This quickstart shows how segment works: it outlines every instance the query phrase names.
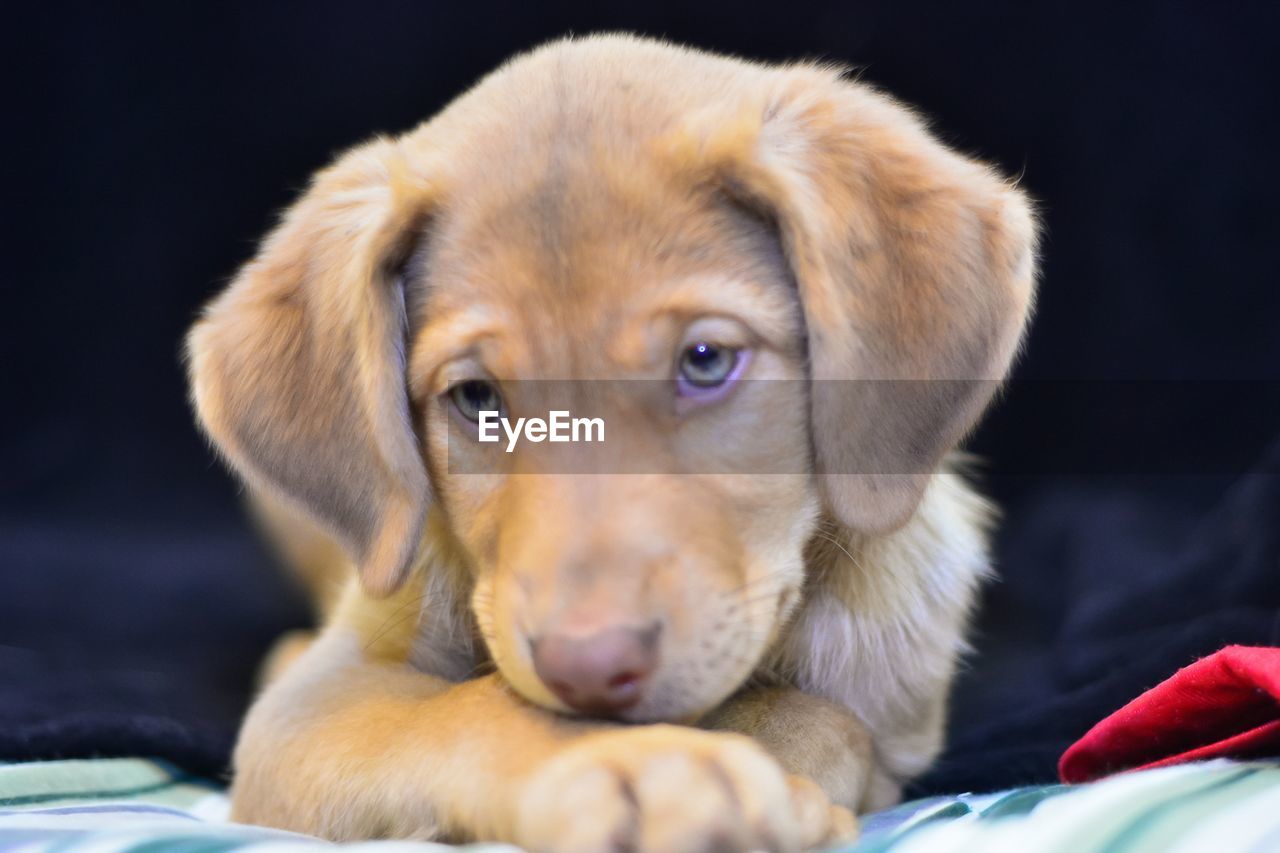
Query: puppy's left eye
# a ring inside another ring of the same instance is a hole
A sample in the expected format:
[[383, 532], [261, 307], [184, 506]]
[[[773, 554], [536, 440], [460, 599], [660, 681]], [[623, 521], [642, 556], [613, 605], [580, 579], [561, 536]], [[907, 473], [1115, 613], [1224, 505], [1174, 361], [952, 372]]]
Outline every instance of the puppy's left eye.
[[687, 395], [705, 394], [723, 386], [736, 377], [741, 359], [739, 350], [706, 342], [699, 342], [686, 347], [679, 360], [677, 381], [680, 393]]

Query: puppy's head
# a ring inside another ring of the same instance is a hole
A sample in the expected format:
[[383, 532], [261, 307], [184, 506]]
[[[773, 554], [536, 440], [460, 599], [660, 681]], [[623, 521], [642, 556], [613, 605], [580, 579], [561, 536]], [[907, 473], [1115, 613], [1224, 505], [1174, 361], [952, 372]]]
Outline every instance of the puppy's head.
[[[866, 534], [888, 533], [908, 521], [940, 460], [978, 417], [1014, 354], [1032, 299], [1034, 229], [1025, 199], [992, 173], [942, 147], [899, 105], [824, 68], [768, 69], [640, 41], [607, 39], [551, 46], [510, 65], [410, 135], [357, 148], [322, 174], [190, 334], [194, 400], [205, 428], [241, 475], [324, 524], [349, 550], [370, 593], [384, 594], [400, 586], [416, 558], [429, 506], [470, 563], [476, 619], [499, 670], [523, 696], [550, 707], [644, 720], [692, 718], [716, 705], [746, 679], [800, 597], [806, 546], [822, 516]], [[544, 417], [554, 407], [604, 421], [604, 443], [567, 446], [477, 442], [476, 412], [493, 409], [509, 418]]]

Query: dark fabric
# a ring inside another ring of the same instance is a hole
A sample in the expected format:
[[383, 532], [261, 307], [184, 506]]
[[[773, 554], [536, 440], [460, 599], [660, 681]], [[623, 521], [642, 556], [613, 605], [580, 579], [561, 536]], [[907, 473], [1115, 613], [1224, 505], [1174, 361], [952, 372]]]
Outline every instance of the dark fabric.
[[1252, 471], [1232, 484], [1212, 508], [1203, 511], [1197, 503], [1215, 490], [1212, 478], [1154, 478], [1141, 486], [1058, 485], [1012, 509], [997, 552], [1001, 578], [988, 589], [974, 656], [957, 684], [948, 749], [936, 768], [915, 787], [918, 792], [977, 790], [1054, 778], [1058, 756], [1099, 720], [1186, 665], [1229, 644], [1280, 646], [1280, 444], [1278, 440]]
[[1059, 776], [1064, 783], [1084, 783], [1124, 770], [1145, 769], [1214, 758], [1255, 758], [1280, 756], [1280, 648], [1230, 646], [1184, 668], [1095, 725], [1064, 753], [1059, 763]]
[[295, 593], [240, 527], [227, 522], [206, 528], [175, 530], [141, 520], [76, 525], [34, 520], [5, 525], [0, 531], [0, 546], [5, 560], [0, 609], [0, 760], [97, 756], [152, 756], [166, 758], [196, 772], [217, 776], [225, 771], [238, 720], [249, 697], [257, 661], [280, 629], [305, 623], [305, 614]]
[[879, 0], [802, 3], [575, 2], [523, 3], [96, 3], [10, 3], [0, 32], [6, 128], [0, 139], [5, 204], [0, 205], [0, 663], [0, 758], [154, 754], [203, 772], [220, 772], [252, 688], [253, 669], [274, 635], [307, 619], [297, 595], [272, 567], [238, 509], [236, 490], [192, 427], [179, 357], [181, 336], [202, 302], [226, 281], [279, 210], [333, 153], [372, 134], [410, 128], [513, 52], [570, 31], [629, 29], [768, 60], [815, 56], [839, 61], [923, 111], [943, 138], [996, 164], [1037, 198], [1045, 231], [1037, 316], [1013, 385], [972, 442], [987, 461], [987, 487], [1007, 512], [997, 549], [1001, 580], [987, 588], [975, 646], [955, 693], [949, 751], [920, 792], [1051, 782], [1058, 754], [1097, 720], [1199, 656], [1228, 644], [1277, 643], [1276, 456], [1243, 480], [1280, 427], [1280, 289], [1275, 287], [1280, 138], [1275, 4]]

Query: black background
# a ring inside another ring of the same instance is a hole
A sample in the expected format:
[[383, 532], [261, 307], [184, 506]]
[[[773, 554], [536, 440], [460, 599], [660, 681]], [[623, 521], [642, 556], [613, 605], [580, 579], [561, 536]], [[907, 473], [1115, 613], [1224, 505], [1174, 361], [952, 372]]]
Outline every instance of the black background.
[[[1275, 242], [1280, 233], [1278, 36], [1269, 3], [832, 2], [803, 4], [322, 2], [304, 3], [34, 4], [6, 10], [0, 38], [5, 93], [0, 346], [5, 414], [0, 428], [0, 757], [159, 753], [207, 773], [220, 770], [256, 657], [275, 633], [307, 617], [240, 517], [235, 488], [191, 425], [178, 351], [183, 331], [310, 175], [336, 152], [374, 133], [409, 129], [510, 54], [557, 35], [621, 28], [765, 60], [813, 57], [840, 60], [929, 115], [942, 138], [1015, 174], [1038, 200], [1046, 231], [1037, 319], [1008, 397], [972, 443], [989, 461], [988, 485], [1009, 511], [998, 554], [1005, 581], [990, 590], [975, 658], [958, 695], [953, 749], [929, 787], [990, 786], [1048, 779], [1057, 750], [1115, 704], [1225, 641], [1280, 643], [1280, 564], [1251, 525], [1222, 546], [1222, 519], [1277, 526], [1270, 474], [1224, 492], [1276, 433], [1280, 348]], [[1250, 619], [1217, 616], [1212, 628], [1195, 628], [1218, 606], [1249, 609]], [[1160, 625], [1125, 623], [1157, 601]], [[1085, 616], [1102, 608], [1112, 632]]]

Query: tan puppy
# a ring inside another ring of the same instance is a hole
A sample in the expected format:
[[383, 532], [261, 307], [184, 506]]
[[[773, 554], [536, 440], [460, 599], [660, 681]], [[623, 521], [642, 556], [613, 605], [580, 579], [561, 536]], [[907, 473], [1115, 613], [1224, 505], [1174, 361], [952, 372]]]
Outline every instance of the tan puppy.
[[[195, 405], [211, 438], [278, 518], [297, 514], [331, 534], [359, 568], [318, 638], [273, 680], [249, 713], [236, 754], [235, 818], [331, 837], [500, 838], [538, 849], [798, 849], [853, 832], [850, 811], [888, 805], [941, 749], [947, 697], [975, 588], [988, 569], [985, 541], [990, 511], [944, 461], [1005, 376], [1032, 304], [1035, 227], [1024, 196], [989, 170], [946, 149], [903, 106], [825, 66], [761, 66], [626, 36], [557, 42], [511, 61], [417, 130], [357, 147], [324, 171], [189, 335]], [[554, 458], [545, 445], [480, 444], [474, 422], [482, 410], [546, 416], [545, 383], [545, 379], [608, 424], [606, 442]], [[289, 552], [327, 559], [291, 521]]]

